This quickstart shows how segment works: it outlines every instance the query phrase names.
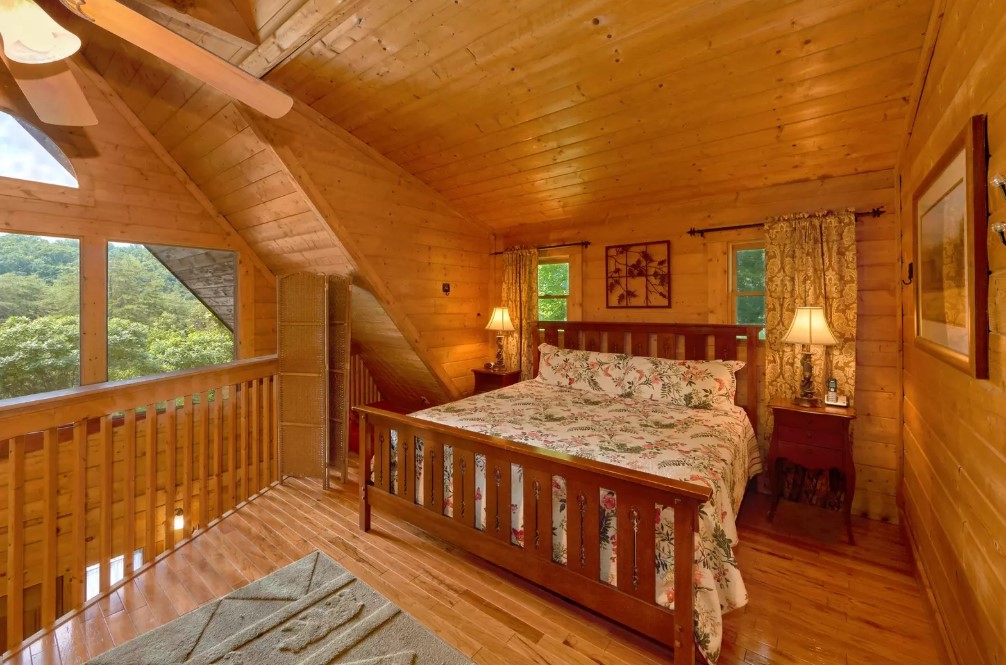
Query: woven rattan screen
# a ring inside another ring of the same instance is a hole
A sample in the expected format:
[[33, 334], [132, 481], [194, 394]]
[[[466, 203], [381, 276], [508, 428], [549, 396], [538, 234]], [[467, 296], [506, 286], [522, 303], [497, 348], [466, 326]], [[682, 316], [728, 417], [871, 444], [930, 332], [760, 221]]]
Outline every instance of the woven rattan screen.
[[347, 277], [334, 277], [328, 277], [328, 334], [329, 406], [328, 414], [329, 418], [330, 454], [329, 465], [339, 473], [341, 481], [346, 483], [348, 470], [349, 418], [350, 321], [350, 305], [351, 279]]
[[278, 279], [279, 416], [279, 440], [281, 471], [283, 475], [323, 478], [327, 487], [329, 379], [327, 342], [328, 320], [327, 278], [321, 275], [293, 274]]

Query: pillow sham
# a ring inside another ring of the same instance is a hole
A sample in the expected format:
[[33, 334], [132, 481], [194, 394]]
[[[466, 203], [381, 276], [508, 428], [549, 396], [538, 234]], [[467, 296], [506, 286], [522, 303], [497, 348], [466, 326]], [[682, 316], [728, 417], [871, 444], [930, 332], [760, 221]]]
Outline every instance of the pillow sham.
[[746, 364], [741, 361], [724, 361], [676, 360], [636, 356], [630, 358], [625, 374], [625, 391], [634, 398], [667, 401], [680, 406], [703, 409], [727, 409], [733, 406], [736, 393], [736, 373]]
[[631, 357], [627, 355], [564, 349], [544, 343], [539, 346], [539, 370], [538, 379], [548, 384], [601, 393], [613, 396], [624, 396], [626, 392], [625, 385], [626, 368]]

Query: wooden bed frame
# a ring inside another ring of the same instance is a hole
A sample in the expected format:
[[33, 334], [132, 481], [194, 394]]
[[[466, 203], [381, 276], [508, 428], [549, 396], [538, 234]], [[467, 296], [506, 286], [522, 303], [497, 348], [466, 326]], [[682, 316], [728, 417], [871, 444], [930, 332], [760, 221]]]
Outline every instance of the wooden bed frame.
[[[675, 562], [694, 561], [694, 540], [699, 506], [712, 495], [705, 485], [682, 482], [369, 407], [355, 407], [360, 417], [360, 528], [369, 531], [372, 506], [406, 520], [447, 541], [673, 648], [675, 665], [693, 665], [696, 661], [693, 619], [693, 566], [675, 565], [675, 607], [672, 611], [655, 604], [654, 505], [674, 507]], [[738, 403], [746, 409], [753, 424], [757, 422], [757, 376], [755, 360], [759, 327], [728, 325], [627, 324], [604, 322], [541, 322], [535, 339], [565, 348], [626, 353], [676, 359], [737, 359], [742, 348], [749, 365], [739, 373]], [[617, 540], [632, 547], [620, 547], [617, 563], [617, 587], [600, 581], [599, 504], [602, 487], [617, 493]], [[552, 476], [561, 476], [567, 481], [567, 564], [552, 562]], [[525, 546], [511, 545], [509, 465], [523, 466]], [[476, 529], [475, 494], [475, 455], [486, 456], [486, 530]], [[453, 448], [453, 516], [444, 515], [445, 499], [443, 465], [445, 445]], [[422, 488], [415, 488], [415, 438], [424, 442]], [[398, 493], [394, 493], [390, 462], [392, 430], [397, 433]], [[422, 504], [415, 501], [417, 490], [421, 490]]]

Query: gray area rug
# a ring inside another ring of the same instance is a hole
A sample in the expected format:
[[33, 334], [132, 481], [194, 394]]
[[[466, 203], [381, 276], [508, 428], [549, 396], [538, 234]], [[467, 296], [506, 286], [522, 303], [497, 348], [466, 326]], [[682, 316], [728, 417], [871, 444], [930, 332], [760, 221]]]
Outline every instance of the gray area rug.
[[171, 665], [185, 663], [236, 665], [324, 665], [331, 663], [362, 665], [472, 665], [471, 661], [325, 555], [317, 552], [88, 661], [88, 665]]

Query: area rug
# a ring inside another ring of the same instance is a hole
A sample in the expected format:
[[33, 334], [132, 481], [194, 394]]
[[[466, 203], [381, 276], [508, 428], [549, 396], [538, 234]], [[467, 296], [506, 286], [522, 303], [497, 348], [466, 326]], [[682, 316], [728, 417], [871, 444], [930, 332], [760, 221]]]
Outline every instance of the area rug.
[[324, 665], [331, 663], [362, 665], [472, 665], [471, 661], [325, 555], [317, 552], [88, 661], [88, 665], [173, 665], [181, 663], [235, 665]]

